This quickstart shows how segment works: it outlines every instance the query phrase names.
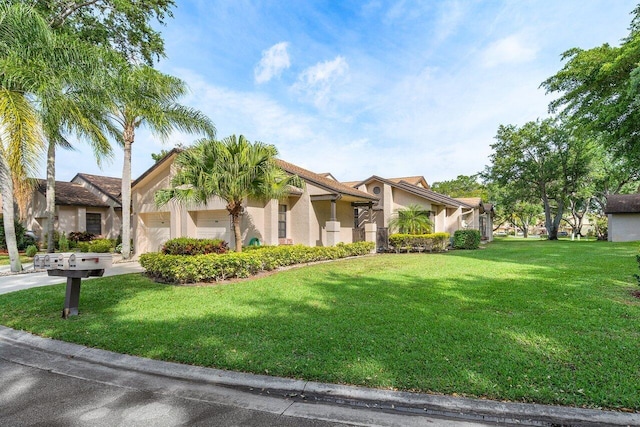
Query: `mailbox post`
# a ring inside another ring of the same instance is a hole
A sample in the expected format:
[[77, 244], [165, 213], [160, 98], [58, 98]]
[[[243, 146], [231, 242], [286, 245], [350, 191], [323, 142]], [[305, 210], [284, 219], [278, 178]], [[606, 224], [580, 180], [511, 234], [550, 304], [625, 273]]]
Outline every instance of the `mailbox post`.
[[49, 276], [59, 276], [67, 278], [67, 282], [64, 307], [62, 313], [62, 317], [66, 319], [70, 316], [78, 315], [78, 309], [81, 284], [81, 279], [89, 277], [102, 277], [106, 268], [111, 267], [112, 263], [112, 254], [84, 253], [78, 254], [54, 254], [46, 255], [43, 262], [44, 266], [47, 270]]

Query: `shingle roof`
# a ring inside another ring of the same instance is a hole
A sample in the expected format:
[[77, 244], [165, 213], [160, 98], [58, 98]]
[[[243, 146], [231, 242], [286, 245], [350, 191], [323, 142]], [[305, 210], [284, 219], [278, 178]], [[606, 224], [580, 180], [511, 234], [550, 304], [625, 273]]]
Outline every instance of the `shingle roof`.
[[640, 193], [633, 194], [623, 194], [611, 195], [607, 196], [607, 201], [605, 211], [606, 214], [615, 213], [640, 213]]
[[[108, 207], [109, 205], [101, 200], [101, 199], [86, 188], [79, 184], [69, 182], [57, 181], [55, 183], [55, 205], [78, 206], [103, 207]], [[37, 179], [37, 190], [42, 194], [46, 196], [46, 191], [47, 185], [45, 179]]]
[[482, 204], [482, 199], [479, 197], [471, 197], [467, 198], [455, 198], [455, 200], [461, 201], [461, 202], [474, 207], [480, 207]]
[[121, 203], [121, 196], [122, 180], [121, 178], [102, 176], [95, 175], [82, 173], [78, 173], [76, 176], [81, 178], [88, 182], [107, 195], [119, 203]]
[[340, 194], [344, 194], [366, 199], [369, 200], [378, 200], [378, 197], [356, 189], [334, 180], [287, 162], [279, 159], [276, 161], [280, 167], [287, 172], [298, 176], [302, 179], [325, 189], [326, 190]]
[[426, 180], [423, 176], [410, 176], [410, 177], [388, 178], [388, 180], [392, 182], [397, 183], [404, 181], [408, 183], [413, 185], [418, 186], [418, 184], [423, 184], [426, 186], [422, 187], [428, 189], [430, 188]]
[[356, 186], [375, 180], [385, 183], [393, 187], [399, 188], [434, 202], [450, 207], [457, 207], [461, 206], [467, 208], [472, 208], [474, 207], [468, 204], [425, 188], [414, 185], [404, 180], [400, 180], [396, 182], [374, 175], [356, 184]]

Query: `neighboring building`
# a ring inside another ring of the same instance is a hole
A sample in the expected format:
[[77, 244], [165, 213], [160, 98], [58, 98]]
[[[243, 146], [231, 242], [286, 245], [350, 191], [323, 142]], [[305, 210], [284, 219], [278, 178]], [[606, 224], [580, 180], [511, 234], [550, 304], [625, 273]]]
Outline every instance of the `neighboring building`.
[[614, 242], [635, 241], [640, 240], [640, 194], [636, 194], [618, 195], [608, 195], [605, 211], [608, 217], [608, 240]]
[[[377, 197], [337, 182], [330, 174], [318, 174], [278, 159], [279, 165], [288, 173], [297, 175], [306, 183], [304, 188], [292, 188], [284, 200], [247, 200], [241, 222], [243, 246], [257, 240], [262, 244], [272, 245], [285, 244], [301, 244], [309, 246], [332, 246], [340, 242], [349, 243], [354, 240], [354, 205], [372, 205], [377, 201]], [[175, 148], [132, 183], [133, 226], [135, 239], [135, 254], [159, 250], [164, 243], [171, 238], [186, 236], [200, 238], [218, 238], [234, 244], [230, 218], [224, 201], [215, 196], [205, 205], [179, 205], [173, 201], [162, 207], [157, 207], [154, 202], [154, 195], [157, 190], [169, 188], [171, 179], [175, 174], [174, 160], [181, 150]], [[375, 230], [370, 225], [369, 239], [375, 239]]]
[[465, 224], [463, 224], [464, 228], [470, 228], [480, 230], [482, 240], [493, 241], [493, 218], [495, 214], [492, 203], [484, 203], [480, 197], [473, 197], [471, 198], [455, 198], [459, 201], [474, 208], [474, 210], [470, 218], [465, 219]]
[[[452, 234], [457, 230], [468, 228], [474, 228], [479, 229], [480, 219], [480, 205], [474, 200], [474, 205], [431, 191], [424, 177], [419, 176], [413, 177], [385, 179], [375, 175], [356, 183], [350, 183], [353, 187], [379, 197], [378, 203], [374, 204], [372, 209], [373, 219], [379, 229], [387, 229], [389, 222], [397, 210], [405, 208], [411, 204], [416, 204], [431, 212], [430, 217], [434, 225], [434, 232], [447, 232]], [[367, 210], [361, 209], [361, 216], [367, 217]]]
[[[71, 182], [56, 181], [55, 214], [55, 222], [54, 229], [67, 234], [71, 232], [86, 231], [107, 238], [117, 238], [121, 231], [120, 178], [107, 177], [78, 173]], [[33, 231], [40, 240], [44, 239], [47, 227], [46, 198], [46, 180], [38, 178], [32, 199], [28, 208], [25, 223], [26, 228]]]

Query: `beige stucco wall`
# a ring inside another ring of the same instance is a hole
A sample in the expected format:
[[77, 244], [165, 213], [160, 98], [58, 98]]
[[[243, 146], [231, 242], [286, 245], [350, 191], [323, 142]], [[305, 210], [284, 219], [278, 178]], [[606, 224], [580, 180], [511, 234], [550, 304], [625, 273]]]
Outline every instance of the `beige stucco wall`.
[[[336, 203], [336, 219], [340, 224], [339, 242], [344, 243], [351, 243], [353, 239], [354, 209], [350, 203], [338, 200]], [[327, 200], [325, 201], [318, 201], [312, 202], [312, 206], [317, 226], [317, 234], [313, 233], [316, 238], [315, 246], [325, 246], [327, 243], [326, 226], [326, 222], [331, 219], [331, 201]]]
[[614, 242], [618, 242], [635, 241], [640, 240], [640, 213], [630, 213], [626, 214], [608, 214], [608, 240]]

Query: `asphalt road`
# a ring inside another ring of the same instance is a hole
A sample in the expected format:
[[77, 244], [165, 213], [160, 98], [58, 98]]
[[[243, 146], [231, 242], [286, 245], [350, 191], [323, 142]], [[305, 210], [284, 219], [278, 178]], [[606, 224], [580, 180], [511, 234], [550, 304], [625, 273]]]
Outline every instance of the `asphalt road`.
[[158, 394], [151, 391], [120, 387], [58, 374], [31, 367], [23, 366], [0, 359], [0, 425], [7, 427], [14, 426], [135, 426], [294, 426], [324, 427], [336, 426], [341, 424], [284, 416], [256, 410], [250, 410], [228, 405]]

